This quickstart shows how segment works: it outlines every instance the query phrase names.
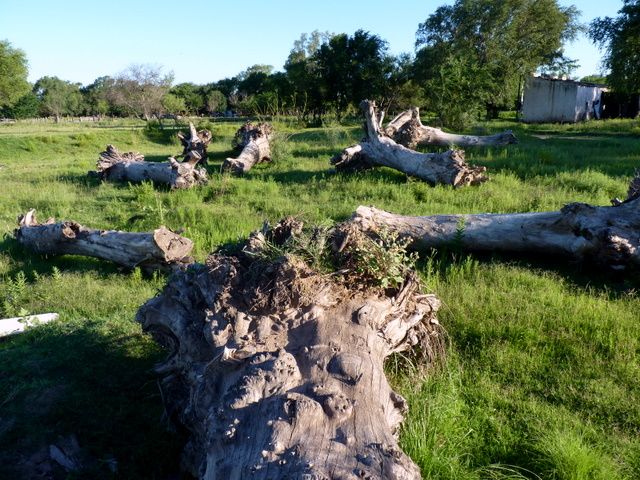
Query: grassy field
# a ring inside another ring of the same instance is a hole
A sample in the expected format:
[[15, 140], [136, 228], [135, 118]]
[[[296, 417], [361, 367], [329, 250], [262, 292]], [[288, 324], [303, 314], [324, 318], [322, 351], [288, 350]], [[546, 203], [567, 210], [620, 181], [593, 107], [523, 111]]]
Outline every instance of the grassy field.
[[[634, 170], [640, 166], [640, 123], [632, 121], [593, 122], [577, 125], [519, 125], [505, 121], [481, 125], [481, 134], [512, 127], [521, 141], [519, 145], [466, 152], [469, 162], [488, 166], [492, 181], [474, 188], [433, 187], [386, 168], [350, 175], [331, 174], [327, 160], [335, 153], [361, 136], [358, 126], [303, 130], [279, 122], [273, 163], [258, 166], [242, 179], [217, 173], [238, 123], [208, 124], [214, 134], [209, 185], [190, 190], [172, 192], [149, 185], [114, 185], [100, 182], [87, 176], [107, 142], [158, 161], [180, 150], [173, 131], [146, 130], [141, 124], [114, 122], [99, 124], [18, 124], [0, 126], [0, 306], [2, 317], [28, 313], [59, 312], [61, 320], [0, 342], [0, 478], [35, 478], [47, 465], [48, 445], [72, 433], [93, 459], [90, 472], [73, 478], [125, 478], [166, 479], [179, 470], [180, 436], [167, 431], [152, 366], [163, 354], [133, 320], [137, 308], [164, 285], [164, 276], [145, 277], [138, 271], [124, 272], [107, 263], [78, 257], [42, 258], [23, 251], [12, 237], [17, 215], [35, 207], [41, 220], [51, 216], [105, 229], [148, 230], [164, 224], [194, 240], [197, 260], [222, 244], [239, 240], [267, 220], [293, 214], [318, 223], [345, 219], [361, 203], [405, 214], [539, 211], [559, 208], [570, 200], [606, 205], [612, 197], [623, 197]], [[445, 304], [439, 316], [451, 339], [445, 366], [431, 371], [410, 362], [390, 362], [389, 371], [397, 388], [409, 400], [410, 412], [400, 441], [429, 479], [486, 479], [531, 478], [574, 480], [640, 479], [640, 281], [637, 276], [614, 277], [596, 270], [551, 259], [435, 254], [420, 259], [418, 267], [429, 289], [438, 294]]]

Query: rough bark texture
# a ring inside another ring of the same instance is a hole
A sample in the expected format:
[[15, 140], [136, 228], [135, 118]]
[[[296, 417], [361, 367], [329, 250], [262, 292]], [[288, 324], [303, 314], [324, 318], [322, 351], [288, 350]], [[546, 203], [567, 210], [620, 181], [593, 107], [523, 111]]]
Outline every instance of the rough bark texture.
[[403, 112], [390, 121], [384, 132], [397, 143], [414, 150], [417, 146], [428, 146], [433, 145], [450, 147], [454, 146], [464, 148], [478, 146], [501, 146], [518, 143], [515, 135], [509, 130], [494, 135], [484, 136], [463, 135], [447, 133], [437, 128], [423, 125], [420, 119], [418, 107]]
[[144, 156], [135, 152], [121, 153], [112, 145], [107, 145], [106, 150], [100, 154], [96, 169], [98, 177], [104, 180], [127, 182], [139, 182], [150, 180], [156, 183], [169, 185], [172, 189], [179, 188], [187, 188], [206, 183], [208, 179], [205, 170], [197, 166], [200, 159], [199, 154], [195, 151], [190, 151], [184, 162], [178, 162], [174, 157], [169, 157], [168, 162], [150, 162], [144, 161]]
[[374, 103], [366, 100], [360, 104], [366, 118], [366, 137], [360, 144], [347, 148], [331, 159], [331, 163], [335, 166], [338, 171], [349, 171], [366, 169], [376, 166], [387, 166], [424, 180], [432, 184], [447, 184], [455, 186], [472, 185], [478, 184], [487, 180], [485, 167], [469, 166], [464, 160], [464, 152], [460, 150], [451, 150], [441, 153], [420, 153], [398, 144], [382, 132], [380, 126], [380, 120], [377, 116]]
[[227, 158], [223, 163], [222, 167], [223, 171], [229, 171], [236, 174], [242, 174], [247, 172], [255, 165], [259, 163], [271, 161], [270, 142], [273, 130], [270, 124], [262, 123], [255, 125], [248, 121], [236, 132], [233, 143], [235, 148], [241, 149], [240, 155], [236, 158]]
[[110, 261], [129, 269], [140, 267], [146, 270], [161, 269], [178, 269], [193, 262], [189, 255], [193, 247], [192, 241], [169, 230], [163, 226], [149, 233], [139, 233], [99, 230], [86, 228], [73, 221], [57, 222], [52, 217], [43, 224], [37, 222], [34, 209], [19, 217], [19, 228], [15, 230], [15, 237], [20, 244], [38, 254], [51, 255], [67, 254], [88, 256]]
[[[177, 135], [183, 147], [182, 155], [185, 159], [185, 161], [189, 161], [193, 158], [200, 157], [200, 163], [206, 165], [208, 157], [207, 148], [212, 139], [212, 135], [210, 131], [205, 129], [197, 131], [194, 125], [190, 121], [189, 126], [189, 136], [179, 132]], [[193, 151], [198, 155], [192, 155]]]
[[[434, 295], [421, 294], [416, 274], [409, 274], [402, 286], [394, 290], [358, 288], [339, 280], [337, 275], [320, 274], [295, 257], [285, 256], [272, 261], [258, 260], [266, 237], [254, 234], [241, 253], [231, 256], [212, 254], [203, 265], [195, 265], [173, 277], [162, 293], [141, 308], [136, 319], [172, 353], [157, 369], [168, 416], [191, 434], [183, 456], [183, 467], [197, 478], [210, 480], [269, 479], [420, 479], [419, 469], [398, 447], [396, 436], [408, 404], [390, 388], [383, 370], [384, 359], [392, 353], [420, 346], [428, 353], [442, 346], [442, 333], [435, 316], [440, 303]], [[269, 241], [277, 242], [278, 234], [272, 234]]]
[[411, 238], [415, 249], [427, 249], [454, 245], [469, 251], [481, 251], [515, 253], [533, 253], [563, 255], [575, 260], [589, 260], [616, 270], [640, 267], [640, 199], [633, 187], [639, 183], [636, 177], [629, 191], [629, 197], [615, 206], [598, 207], [580, 203], [572, 203], [555, 212], [517, 213], [511, 214], [441, 215], [417, 217], [396, 215], [370, 207], [358, 207], [351, 221], [363, 231], [390, 230], [398, 233], [402, 236]]

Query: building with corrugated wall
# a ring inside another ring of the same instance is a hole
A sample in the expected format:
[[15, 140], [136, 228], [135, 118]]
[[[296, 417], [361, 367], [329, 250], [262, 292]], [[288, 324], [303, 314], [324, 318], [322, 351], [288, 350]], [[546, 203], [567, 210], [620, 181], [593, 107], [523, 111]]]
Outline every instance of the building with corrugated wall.
[[602, 108], [601, 94], [608, 89], [603, 85], [541, 77], [528, 77], [525, 84], [521, 119], [525, 122], [576, 122], [593, 118], [601, 118]]

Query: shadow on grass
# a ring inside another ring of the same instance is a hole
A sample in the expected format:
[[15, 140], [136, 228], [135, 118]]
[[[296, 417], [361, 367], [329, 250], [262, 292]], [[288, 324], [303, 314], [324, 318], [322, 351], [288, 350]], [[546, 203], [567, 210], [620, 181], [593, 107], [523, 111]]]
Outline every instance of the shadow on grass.
[[[55, 444], [60, 436], [75, 435], [81, 448], [87, 452], [86, 469], [72, 478], [108, 479], [113, 478], [168, 478], [169, 474], [179, 470], [179, 456], [183, 440], [166, 430], [167, 425], [162, 420], [162, 401], [151, 366], [162, 354], [151, 341], [120, 320], [112, 320], [107, 330], [102, 323], [108, 319], [68, 320], [62, 317], [60, 321], [0, 341], [0, 401], [2, 405], [0, 437], [0, 478], [25, 479], [37, 478], [62, 479], [71, 478], [49, 458], [49, 445]], [[41, 475], [49, 469], [50, 476]]]

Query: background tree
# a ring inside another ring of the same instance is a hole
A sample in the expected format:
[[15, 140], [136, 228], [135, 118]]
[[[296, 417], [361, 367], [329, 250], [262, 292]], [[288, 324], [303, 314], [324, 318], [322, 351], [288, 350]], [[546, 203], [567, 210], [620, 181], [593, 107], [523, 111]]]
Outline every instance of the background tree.
[[40, 109], [40, 103], [38, 98], [33, 92], [29, 92], [16, 101], [13, 105], [0, 109], [0, 117], [5, 117], [19, 119], [33, 118], [38, 116]]
[[[547, 62], [560, 51], [565, 41], [574, 39], [581, 26], [577, 22], [578, 12], [575, 7], [561, 7], [556, 0], [457, 0], [453, 5], [441, 6], [419, 26], [416, 36], [416, 60], [415, 79], [424, 85], [426, 96], [432, 100], [430, 106], [442, 117], [461, 103], [467, 103], [475, 115], [483, 108], [492, 116], [496, 116], [499, 109], [512, 108], [525, 77]], [[452, 74], [460, 75], [460, 86], [447, 95], [442, 85], [443, 81], [453, 86], [457, 79], [444, 77]], [[473, 92], [470, 87], [475, 83], [479, 91]]]
[[178, 115], [184, 113], [187, 109], [184, 98], [178, 96], [171, 93], [167, 93], [161, 100], [162, 106], [165, 112], [172, 115]]
[[40, 102], [40, 110], [43, 115], [54, 116], [57, 122], [64, 115], [74, 115], [79, 113], [82, 109], [82, 95], [80, 91], [80, 84], [62, 80], [57, 77], [52, 77], [46, 76], [38, 80], [35, 84], [33, 90]]
[[224, 94], [219, 90], [212, 90], [207, 93], [206, 98], [206, 107], [209, 114], [222, 113], [226, 111], [227, 107], [227, 100]]
[[170, 93], [183, 100], [185, 105], [183, 110], [190, 114], [198, 114], [205, 111], [205, 93], [203, 87], [192, 83], [181, 83], [171, 88]]
[[595, 19], [590, 25], [589, 32], [590, 38], [605, 51], [603, 63], [610, 72], [608, 76], [609, 84], [618, 92], [631, 94], [640, 93], [640, 0], [624, 0], [623, 5], [616, 18], [607, 17]]
[[335, 35], [326, 43], [321, 45], [316, 55], [321, 81], [321, 88], [324, 87], [324, 95], [333, 105], [338, 115], [342, 115], [350, 106], [355, 108], [361, 100], [368, 99], [380, 101], [384, 94], [387, 82], [393, 69], [393, 59], [387, 55], [388, 46], [386, 42], [376, 35], [371, 34], [362, 30], [358, 30], [351, 36], [344, 34]]
[[112, 106], [109, 101], [109, 93], [115, 82], [115, 80], [108, 76], [103, 76], [98, 78], [92, 83], [81, 88], [80, 91], [83, 97], [84, 110], [87, 115], [105, 115], [109, 113], [118, 113]]
[[110, 98], [113, 103], [124, 108], [130, 114], [135, 115], [148, 121], [154, 116], [158, 116], [163, 109], [162, 99], [168, 92], [174, 79], [172, 74], [163, 74], [161, 67], [149, 65], [134, 64], [116, 76], [113, 86], [110, 90]]
[[19, 49], [13, 48], [8, 41], [0, 41], [0, 108], [4, 107], [8, 107], [12, 105], [29, 92], [30, 86], [27, 80], [28, 71], [25, 53]]

